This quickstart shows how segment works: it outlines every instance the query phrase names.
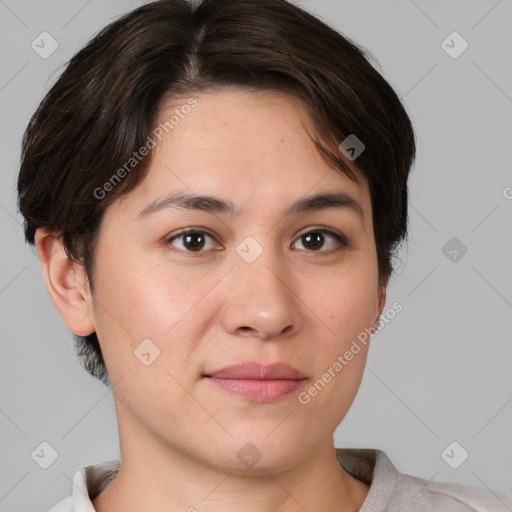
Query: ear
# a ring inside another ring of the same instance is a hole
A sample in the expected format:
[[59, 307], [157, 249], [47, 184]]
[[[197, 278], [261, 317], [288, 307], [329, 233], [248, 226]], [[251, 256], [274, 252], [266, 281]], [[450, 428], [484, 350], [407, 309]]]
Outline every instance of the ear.
[[83, 266], [73, 263], [68, 257], [65, 251], [62, 238], [43, 228], [37, 228], [35, 235], [35, 242], [47, 289], [52, 301], [69, 330], [76, 335], [83, 336], [89, 335], [95, 331], [94, 317], [92, 305], [93, 301], [88, 282]]
[[378, 291], [378, 299], [376, 309], [376, 315], [374, 321], [375, 325], [378, 322], [383, 311], [386, 302], [386, 298], [387, 278], [379, 280]]

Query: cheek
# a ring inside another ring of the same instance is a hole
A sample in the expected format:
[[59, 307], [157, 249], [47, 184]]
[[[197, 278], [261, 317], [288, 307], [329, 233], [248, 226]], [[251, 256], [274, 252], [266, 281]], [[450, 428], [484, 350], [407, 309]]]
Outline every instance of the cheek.
[[363, 376], [370, 340], [368, 328], [373, 324], [373, 316], [377, 295], [373, 281], [365, 278], [341, 280], [337, 285], [331, 285], [325, 293], [317, 295], [318, 314], [329, 327], [323, 330], [325, 335], [316, 337], [315, 343], [318, 348], [314, 354], [314, 375], [311, 380], [311, 385], [300, 398], [299, 402], [312, 409], [324, 411], [321, 416], [329, 427], [335, 428], [347, 412], [356, 395]]
[[[185, 384], [195, 378], [193, 359], [215, 312], [215, 306], [222, 302], [210, 290], [220, 278], [214, 274], [191, 278], [186, 272], [173, 269], [164, 263], [152, 261], [142, 255], [128, 255], [105, 250], [98, 258], [97, 287], [97, 302], [101, 304], [96, 319], [97, 332], [111, 380], [115, 382], [130, 370], [130, 379], [137, 378], [139, 382], [151, 387], [163, 385], [172, 390], [177, 385], [165, 369]], [[156, 354], [158, 356], [146, 367], [136, 356], [148, 353], [150, 362]]]
[[[315, 353], [316, 362], [315, 366], [314, 389], [311, 389], [312, 396], [318, 394], [317, 404], [336, 402], [336, 408], [346, 408], [352, 401], [360, 384], [366, 360], [370, 338], [368, 329], [373, 325], [375, 311], [378, 295], [373, 273], [367, 269], [363, 271], [352, 267], [351, 271], [339, 272], [323, 290], [317, 290], [311, 299], [314, 311], [322, 321], [324, 335], [317, 338], [314, 344], [322, 349]], [[322, 390], [328, 388], [327, 393]]]
[[165, 336], [184, 315], [189, 291], [180, 287], [180, 283], [172, 283], [157, 266], [152, 266], [141, 260], [137, 261], [114, 251], [104, 250], [97, 258], [98, 264], [96, 273], [95, 296], [97, 311], [95, 316], [97, 332], [107, 364], [116, 377], [122, 376], [129, 368], [135, 367], [137, 371], [141, 365], [135, 358], [134, 350], [145, 340], [152, 340], [157, 348], [155, 352], [162, 351], [165, 356], [165, 348], [161, 340], [170, 338]]
[[140, 258], [135, 254], [127, 256], [110, 251], [107, 256], [98, 257], [99, 262], [97, 276], [97, 300], [105, 305], [104, 309], [111, 313], [110, 318], [103, 318], [108, 322], [115, 322], [132, 336], [134, 341], [141, 337], [162, 337], [184, 313], [184, 309], [189, 301], [190, 287], [186, 287], [178, 280], [171, 279], [168, 272], [162, 267]]
[[375, 278], [372, 272], [358, 272], [355, 268], [339, 274], [330, 279], [327, 287], [322, 290], [317, 290], [315, 297], [311, 299], [316, 308], [315, 311], [328, 327], [329, 337], [333, 342], [328, 345], [340, 349], [348, 344], [367, 328], [373, 325], [378, 297], [378, 292]]

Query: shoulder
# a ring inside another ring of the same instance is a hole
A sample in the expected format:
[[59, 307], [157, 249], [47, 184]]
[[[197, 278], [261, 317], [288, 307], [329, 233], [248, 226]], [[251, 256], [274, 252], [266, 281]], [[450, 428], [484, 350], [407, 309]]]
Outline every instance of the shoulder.
[[384, 451], [374, 449], [336, 448], [336, 454], [340, 465], [353, 476], [371, 485], [370, 490], [360, 512], [512, 512], [512, 496], [486, 488], [475, 487], [449, 482], [441, 482], [428, 480], [401, 472], [395, 467]]
[[448, 482], [441, 482], [431, 481], [403, 473], [397, 472], [397, 483], [385, 512], [410, 512], [414, 511], [431, 512], [442, 510], [453, 512], [512, 512], [512, 497], [506, 494], [489, 489]]

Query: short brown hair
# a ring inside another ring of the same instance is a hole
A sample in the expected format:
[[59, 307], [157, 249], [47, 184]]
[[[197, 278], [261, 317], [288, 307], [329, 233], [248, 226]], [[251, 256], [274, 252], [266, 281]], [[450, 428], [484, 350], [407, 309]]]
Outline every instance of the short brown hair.
[[[415, 136], [411, 122], [398, 96], [383, 77], [369, 62], [370, 53], [317, 18], [286, 0], [205, 0], [194, 3], [183, 0], [160, 0], [139, 7], [104, 28], [72, 58], [31, 119], [23, 138], [21, 167], [18, 179], [18, 207], [25, 219], [25, 239], [33, 245], [36, 228], [45, 227], [61, 235], [69, 259], [83, 264], [93, 292], [94, 250], [101, 218], [106, 206], [141, 182], [147, 172], [151, 151], [107, 194], [99, 199], [95, 193], [147, 140], [164, 99], [173, 95], [198, 93], [229, 85], [253, 89], [286, 91], [304, 100], [316, 129], [315, 146], [332, 166], [357, 181], [338, 146], [347, 136], [354, 134], [366, 147], [357, 159], [357, 167], [368, 180], [372, 204], [374, 231], [380, 277], [386, 282], [393, 270], [391, 259], [397, 246], [407, 235], [408, 175], [415, 157]], [[79, 358], [88, 372], [108, 385], [109, 381], [97, 336], [93, 333], [85, 337], [75, 336]]]

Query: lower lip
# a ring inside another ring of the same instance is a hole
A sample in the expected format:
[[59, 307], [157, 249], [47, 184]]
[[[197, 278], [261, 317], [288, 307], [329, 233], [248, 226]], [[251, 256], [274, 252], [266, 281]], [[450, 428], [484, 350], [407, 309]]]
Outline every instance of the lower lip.
[[226, 390], [237, 394], [252, 401], [261, 402], [267, 402], [275, 400], [296, 390], [304, 383], [306, 379], [296, 380], [273, 380], [269, 379], [265, 380], [216, 378], [217, 377], [206, 377], [210, 382]]

